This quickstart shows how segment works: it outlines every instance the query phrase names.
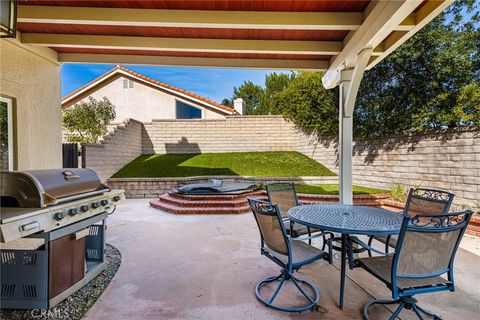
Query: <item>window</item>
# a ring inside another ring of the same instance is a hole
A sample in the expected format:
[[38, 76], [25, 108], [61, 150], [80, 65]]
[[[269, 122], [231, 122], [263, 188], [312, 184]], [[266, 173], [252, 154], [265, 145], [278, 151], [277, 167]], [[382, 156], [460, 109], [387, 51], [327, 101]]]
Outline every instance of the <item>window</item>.
[[124, 79], [123, 82], [123, 88], [125, 89], [129, 88], [133, 88], [133, 81], [129, 79]]
[[202, 117], [202, 113], [201, 109], [196, 108], [190, 105], [180, 101], [176, 100], [176, 119], [201, 119]]
[[0, 171], [14, 170], [13, 159], [13, 100], [10, 98], [0, 97]]

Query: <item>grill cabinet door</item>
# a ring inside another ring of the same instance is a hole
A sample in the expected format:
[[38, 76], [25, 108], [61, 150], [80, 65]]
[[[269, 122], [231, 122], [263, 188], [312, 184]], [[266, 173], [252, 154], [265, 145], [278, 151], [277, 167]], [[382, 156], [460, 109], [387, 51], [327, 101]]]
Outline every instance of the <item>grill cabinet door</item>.
[[71, 234], [49, 242], [49, 299], [53, 298], [84, 278], [85, 272], [85, 238], [83, 238], [76, 240], [73, 234]]

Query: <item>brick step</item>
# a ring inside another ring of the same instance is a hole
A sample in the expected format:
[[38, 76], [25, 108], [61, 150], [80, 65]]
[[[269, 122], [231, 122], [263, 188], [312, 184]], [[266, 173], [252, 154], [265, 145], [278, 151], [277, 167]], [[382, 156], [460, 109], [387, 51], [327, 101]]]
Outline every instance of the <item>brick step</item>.
[[[221, 197], [217, 197], [211, 200], [196, 200], [189, 198], [185, 199], [180, 197], [174, 197], [169, 194], [164, 194], [159, 197], [159, 201], [166, 203], [183, 207], [196, 207], [200, 208], [215, 207], [243, 207], [249, 204], [248, 203], [246, 197], [238, 199], [232, 200], [225, 199]], [[267, 197], [254, 197], [258, 199], [267, 200]]]
[[249, 212], [250, 210], [249, 206], [230, 208], [232, 207], [224, 207], [204, 208], [206, 207], [200, 208], [182, 207], [175, 205], [165, 203], [158, 200], [150, 200], [150, 206], [170, 213], [177, 214], [240, 214]]
[[480, 232], [480, 225], [474, 223], [472, 224], [470, 220], [468, 227], [467, 228], [472, 231], [479, 232]]

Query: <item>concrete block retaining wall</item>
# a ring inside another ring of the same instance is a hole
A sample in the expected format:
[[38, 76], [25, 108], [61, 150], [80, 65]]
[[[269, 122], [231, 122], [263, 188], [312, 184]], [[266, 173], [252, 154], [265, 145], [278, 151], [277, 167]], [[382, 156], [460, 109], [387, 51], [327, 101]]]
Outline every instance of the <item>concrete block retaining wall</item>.
[[125, 165], [137, 157], [142, 154], [142, 132], [143, 124], [135, 120], [131, 119], [124, 124], [120, 125], [104, 138], [100, 144], [83, 144], [82, 149], [84, 156], [84, 166], [96, 170], [103, 182], [111, 176]]
[[[320, 138], [296, 127], [292, 122], [286, 120], [281, 116], [230, 116], [220, 120], [156, 120], [143, 124], [133, 120], [122, 130], [118, 130], [99, 146], [89, 145], [87, 151], [87, 166], [100, 171], [102, 178], [107, 178], [139, 154], [164, 153], [236, 152], [259, 151], [298, 151], [318, 161], [334, 172], [338, 173], [338, 151], [336, 139]], [[453, 191], [456, 195], [455, 203], [471, 205], [480, 200], [480, 128], [447, 130], [411, 136], [400, 136], [371, 140], [355, 140], [353, 146], [354, 153], [353, 162], [354, 184], [374, 187], [389, 188], [395, 183], [401, 183], [407, 186], [417, 186], [437, 188]]]
[[296, 150], [297, 137], [291, 133], [296, 129], [293, 123], [285, 121], [282, 116], [232, 116], [217, 120], [156, 120], [144, 124], [143, 141], [143, 154], [164, 153], [179, 153], [183, 154], [191, 153], [230, 152], [273, 151]]
[[[480, 200], [480, 128], [470, 128], [436, 131], [438, 132], [406, 136], [393, 136], [381, 139], [355, 140], [353, 144], [353, 183], [361, 185], [389, 189], [394, 183], [400, 183], [406, 186], [417, 186], [435, 188], [450, 191], [456, 195], [454, 203], [471, 205]], [[333, 171], [338, 173], [338, 141], [334, 139], [318, 139], [313, 136], [307, 136], [299, 139], [298, 151], [303, 153], [318, 161]]]

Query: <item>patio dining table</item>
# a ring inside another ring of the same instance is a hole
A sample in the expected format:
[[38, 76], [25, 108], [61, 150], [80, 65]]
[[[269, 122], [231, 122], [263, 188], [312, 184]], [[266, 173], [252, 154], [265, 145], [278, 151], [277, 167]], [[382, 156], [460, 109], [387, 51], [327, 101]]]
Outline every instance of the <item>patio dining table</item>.
[[297, 223], [311, 227], [334, 232], [341, 234], [341, 270], [340, 287], [339, 308], [343, 310], [346, 269], [347, 248], [348, 238], [352, 235], [376, 235], [378, 236], [399, 234], [403, 218], [403, 215], [380, 208], [363, 206], [327, 204], [313, 204], [293, 207], [288, 212], [289, 219]]

